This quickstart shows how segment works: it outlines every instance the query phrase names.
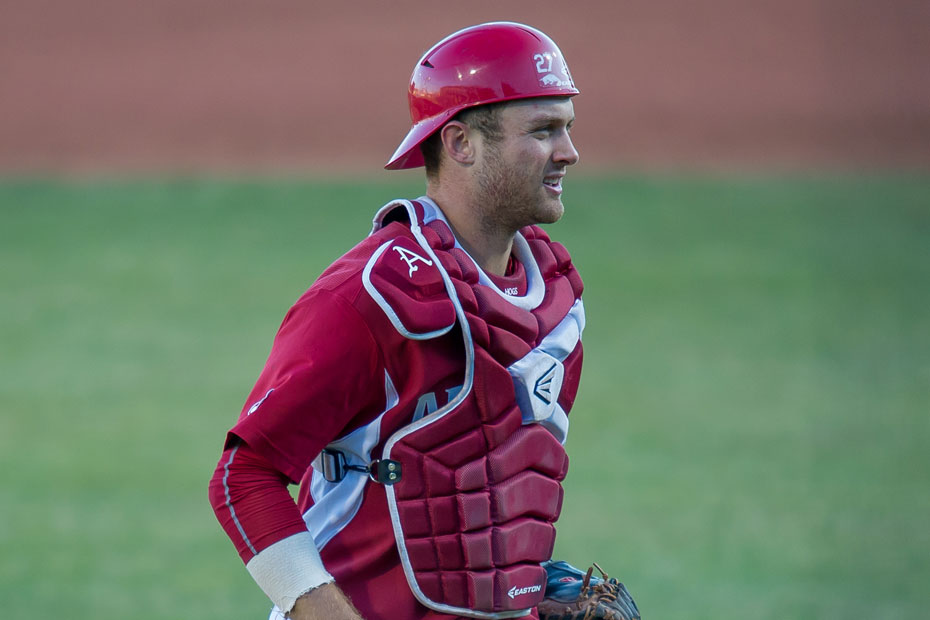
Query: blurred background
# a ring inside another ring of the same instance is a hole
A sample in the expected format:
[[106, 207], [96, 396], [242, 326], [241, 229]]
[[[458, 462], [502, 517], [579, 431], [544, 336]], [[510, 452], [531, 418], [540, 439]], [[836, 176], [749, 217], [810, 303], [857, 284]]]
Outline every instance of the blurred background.
[[416, 60], [441, 36], [481, 21], [512, 19], [532, 23], [558, 39], [580, 87], [578, 135], [587, 169], [701, 168], [930, 167], [930, 8], [918, 0], [761, 0], [581, 1], [571, 6], [553, 0], [448, 2], [358, 0], [350, 3], [220, 1], [33, 0], [1, 3], [0, 46], [3, 115], [0, 119], [0, 169], [12, 172], [68, 173], [253, 171], [358, 175], [376, 172], [407, 130], [406, 85]]
[[548, 231], [571, 249], [586, 284], [586, 366], [567, 447], [572, 462], [555, 555], [584, 568], [593, 560], [628, 584], [646, 618], [924, 618], [930, 602], [930, 458], [930, 4], [913, 0], [528, 1], [303, 3], [226, 1], [0, 0], [0, 609], [4, 618], [265, 618], [270, 605], [246, 572], [207, 504], [206, 487], [224, 440], [263, 364], [283, 313], [327, 265], [366, 234], [373, 211], [392, 198], [423, 193], [422, 170], [388, 173], [380, 169], [409, 127], [405, 88], [416, 59], [443, 35], [482, 21], [516, 20], [542, 28], [560, 44], [580, 89], [573, 135], [582, 160], [566, 181], [566, 217]]

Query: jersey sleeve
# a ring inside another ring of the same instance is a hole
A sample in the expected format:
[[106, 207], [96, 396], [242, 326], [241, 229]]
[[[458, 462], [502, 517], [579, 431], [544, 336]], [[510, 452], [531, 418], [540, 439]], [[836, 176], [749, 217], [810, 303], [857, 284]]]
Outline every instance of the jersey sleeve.
[[236, 547], [249, 572], [268, 597], [283, 610], [288, 611], [299, 596], [313, 588], [333, 580], [323, 564], [314, 540], [287, 489], [287, 480], [261, 457], [252, 452], [247, 443], [238, 442], [225, 450], [210, 482], [209, 498], [219, 522]]
[[326, 445], [349, 430], [353, 425], [374, 417], [384, 406], [384, 368], [379, 349], [364, 319], [350, 302], [333, 291], [311, 289], [288, 312], [276, 336], [267, 362], [241, 413], [238, 422], [227, 436], [227, 448], [240, 438], [294, 483], [299, 481], [313, 460]]
[[306, 525], [287, 488], [287, 479], [264, 459], [253, 452], [247, 443], [238, 442], [224, 451], [209, 485], [209, 499], [219, 522], [235, 546], [245, 564], [264, 549], [285, 538], [306, 531]]

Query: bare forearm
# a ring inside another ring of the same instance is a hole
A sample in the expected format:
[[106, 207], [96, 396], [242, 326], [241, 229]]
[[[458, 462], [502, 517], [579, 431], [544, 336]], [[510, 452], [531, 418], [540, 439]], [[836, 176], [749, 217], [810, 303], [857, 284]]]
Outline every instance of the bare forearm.
[[342, 591], [338, 587], [335, 583], [328, 583], [311, 590], [300, 597], [287, 617], [292, 620], [363, 620], [362, 617]]

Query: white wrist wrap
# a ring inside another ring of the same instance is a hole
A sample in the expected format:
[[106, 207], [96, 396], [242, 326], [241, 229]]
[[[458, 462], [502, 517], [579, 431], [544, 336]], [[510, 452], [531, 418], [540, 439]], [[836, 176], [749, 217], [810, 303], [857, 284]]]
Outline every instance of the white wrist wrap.
[[290, 611], [299, 597], [314, 588], [334, 580], [324, 567], [312, 536], [309, 532], [302, 532], [280, 541], [264, 549], [250, 560], [246, 566], [252, 577], [269, 598], [285, 613]]

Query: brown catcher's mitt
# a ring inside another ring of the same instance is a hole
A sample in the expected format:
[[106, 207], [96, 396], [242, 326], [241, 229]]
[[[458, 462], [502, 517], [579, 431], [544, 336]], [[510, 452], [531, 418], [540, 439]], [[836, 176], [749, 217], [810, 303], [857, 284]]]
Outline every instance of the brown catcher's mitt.
[[[595, 563], [585, 574], [563, 561], [550, 561], [543, 565], [547, 572], [547, 586], [544, 600], [537, 605], [540, 620], [639, 620], [641, 616], [634, 601], [623, 584], [616, 579], [610, 577]], [[602, 578], [592, 577], [592, 572], [595, 567], [601, 572]]]

